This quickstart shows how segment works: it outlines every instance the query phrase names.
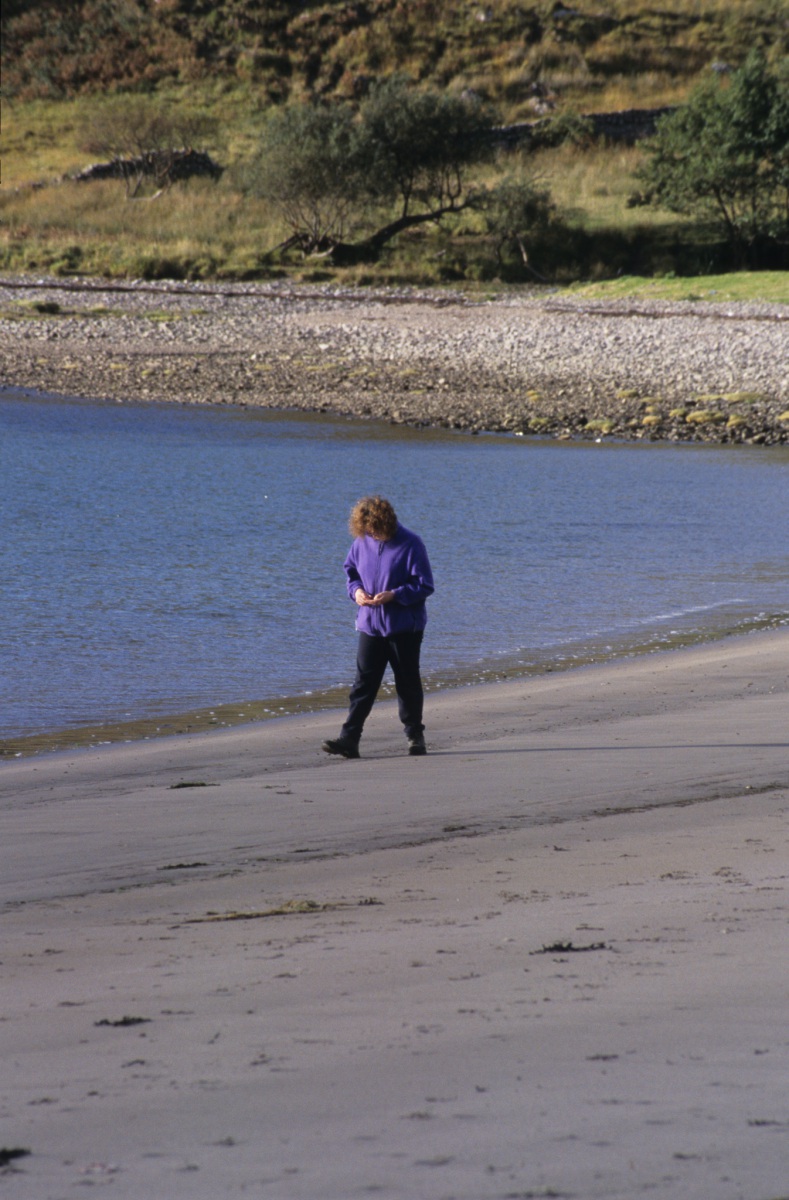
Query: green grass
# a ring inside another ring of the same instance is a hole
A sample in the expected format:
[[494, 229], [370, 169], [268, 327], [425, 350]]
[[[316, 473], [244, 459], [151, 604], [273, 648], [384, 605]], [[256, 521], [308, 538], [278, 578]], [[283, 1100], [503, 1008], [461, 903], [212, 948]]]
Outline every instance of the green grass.
[[[264, 279], [285, 276], [304, 281], [333, 281], [361, 285], [503, 285], [536, 282], [515, 258], [500, 266], [494, 246], [472, 214], [439, 229], [425, 227], [395, 240], [378, 262], [345, 269], [335, 268], [326, 260], [303, 259], [296, 253], [283, 257], [275, 251], [287, 232], [262, 201], [242, 195], [230, 174], [217, 184], [198, 180], [152, 199], [127, 200], [121, 182], [73, 183], [0, 193], [0, 268], [6, 271], [93, 275], [115, 278]], [[615, 167], [620, 155], [612, 150], [610, 170], [603, 152], [569, 162], [572, 184], [558, 171], [545, 177], [561, 196], [583, 197], [587, 207], [574, 209], [571, 224], [528, 246], [533, 267], [552, 284], [574, 284], [583, 295], [607, 297], [641, 294], [654, 298], [743, 299], [789, 300], [789, 272], [711, 276], [708, 265], [715, 250], [691, 226], [668, 222], [660, 215], [626, 209], [627, 178], [616, 180]], [[597, 195], [594, 179], [608, 179], [605, 196]], [[703, 275], [691, 277], [694, 262]]]
[[679, 278], [674, 277], [656, 278], [625, 277], [596, 283], [572, 285], [569, 290], [574, 296], [591, 299], [619, 299], [624, 298], [722, 302], [737, 301], [765, 301], [789, 304], [789, 272], [766, 272], [747, 272]]
[[48, 271], [58, 274], [99, 274], [111, 277], [178, 278], [241, 277], [251, 274], [266, 275], [266, 252], [284, 238], [284, 231], [262, 202], [243, 197], [228, 179], [217, 183], [197, 179], [186, 186], [180, 185], [154, 199], [127, 200], [122, 182], [63, 183], [34, 190], [26, 188], [0, 194], [0, 266], [11, 271]]
[[[97, 158], [85, 148], [93, 127], [112, 105], [117, 105], [117, 97], [100, 94], [84, 94], [68, 100], [3, 101], [0, 133], [1, 181], [3, 190], [40, 182], [49, 182], [77, 172]], [[152, 102], [165, 113], [187, 119], [198, 115], [214, 121], [217, 133], [201, 146], [227, 167], [248, 160], [255, 152], [267, 109], [263, 99], [248, 85], [217, 80], [188, 86], [170, 85], [158, 89]]]
[[636, 173], [645, 156], [642, 147], [596, 144], [583, 149], [566, 143], [551, 150], [542, 150], [524, 159], [524, 169], [545, 182], [558, 206], [586, 229], [594, 230], [614, 227], [625, 229], [639, 227], [677, 225], [676, 216], [657, 209], [628, 207], [628, 199], [639, 187]]

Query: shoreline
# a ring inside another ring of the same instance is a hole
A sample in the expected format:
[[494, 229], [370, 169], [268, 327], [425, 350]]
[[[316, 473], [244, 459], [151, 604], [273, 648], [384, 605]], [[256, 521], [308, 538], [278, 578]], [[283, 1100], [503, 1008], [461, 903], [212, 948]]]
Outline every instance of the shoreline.
[[779, 304], [648, 301], [584, 301], [550, 290], [527, 289], [491, 299], [470, 298], [459, 291], [423, 292], [407, 289], [361, 290], [280, 285], [118, 285], [104, 281], [0, 280], [0, 372], [9, 388], [114, 401], [220, 404], [324, 412], [415, 426], [545, 437], [774, 445], [789, 442], [789, 311]]
[[[3, 761], [81, 749], [89, 750], [120, 743], [126, 744], [245, 727], [274, 720], [290, 719], [345, 708], [348, 687], [336, 687], [299, 694], [254, 700], [240, 700], [125, 719], [110, 719], [67, 728], [55, 728], [34, 733], [0, 736], [0, 781]], [[778, 631], [789, 625], [789, 612], [744, 618], [737, 626], [653, 635], [634, 640], [632, 635], [604, 639], [607, 648], [594, 650], [588, 641], [581, 646], [565, 645], [544, 650], [541, 656], [526, 664], [513, 656], [504, 658], [496, 665], [475, 664], [442, 672], [422, 671], [427, 703], [441, 693], [493, 685], [508, 680], [527, 680], [727, 641], [765, 631]], [[381, 688], [379, 702], [392, 701], [396, 692], [388, 674]]]
[[562, 1195], [594, 1200], [775, 1198], [785, 1193], [788, 1049], [785, 1028], [789, 826], [787, 629], [572, 671], [436, 694], [426, 758], [407, 757], [392, 701], [375, 706], [358, 761], [333, 760], [319, 751], [337, 716], [329, 712], [200, 735], [15, 761], [0, 769], [4, 1009], [1, 1027], [3, 1146], [19, 1152], [2, 1176], [9, 1200], [55, 1199], [80, 1186], [110, 1184], [117, 1200], [164, 1194], [175, 1200], [270, 1194], [280, 1200], [343, 1200], [375, 1191], [394, 1200]]

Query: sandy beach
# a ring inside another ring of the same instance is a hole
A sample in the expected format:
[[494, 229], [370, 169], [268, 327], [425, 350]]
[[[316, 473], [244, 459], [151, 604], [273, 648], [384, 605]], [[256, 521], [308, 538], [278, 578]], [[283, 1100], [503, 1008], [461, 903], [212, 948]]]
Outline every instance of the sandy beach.
[[428, 699], [428, 758], [407, 758], [393, 703], [381, 702], [369, 722], [359, 762], [330, 759], [318, 747], [339, 725], [334, 711], [209, 733], [7, 761], [0, 765], [2, 889], [2, 1187], [9, 1200], [63, 1200], [93, 1186], [120, 1200], [269, 1196], [281, 1200], [342, 1200], [367, 1195], [426, 1200], [505, 1198], [772, 1200], [789, 1196], [789, 1070], [787, 917], [789, 913], [789, 630], [778, 630], [556, 674], [438, 693]]

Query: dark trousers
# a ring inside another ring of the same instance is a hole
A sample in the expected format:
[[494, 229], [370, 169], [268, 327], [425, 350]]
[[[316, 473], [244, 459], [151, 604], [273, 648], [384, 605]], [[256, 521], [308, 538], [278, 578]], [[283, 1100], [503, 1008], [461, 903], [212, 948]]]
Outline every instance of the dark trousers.
[[350, 704], [349, 713], [342, 730], [342, 736], [354, 741], [360, 738], [364, 723], [372, 708], [382, 681], [387, 665], [392, 665], [400, 719], [404, 726], [407, 737], [411, 738], [423, 733], [423, 691], [420, 674], [420, 652], [423, 635], [422, 631], [401, 633], [387, 637], [380, 637], [359, 633], [356, 677], [349, 696]]

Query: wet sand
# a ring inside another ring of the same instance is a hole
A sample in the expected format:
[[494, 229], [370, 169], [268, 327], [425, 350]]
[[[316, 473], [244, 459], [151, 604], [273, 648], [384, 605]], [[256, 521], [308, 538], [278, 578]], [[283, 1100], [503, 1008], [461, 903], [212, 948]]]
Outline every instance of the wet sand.
[[539, 1197], [683, 1200], [773, 1200], [788, 1196], [789, 1072], [787, 917], [789, 913], [789, 630], [779, 630], [547, 676], [437, 693], [429, 700], [429, 757], [408, 759], [392, 701], [376, 706], [357, 763], [327, 758], [318, 746], [339, 727], [340, 712], [325, 712], [210, 733], [0, 763], [2, 962], [0, 1148], [27, 1151], [0, 1169], [10, 1200], [62, 1200], [83, 1186], [109, 1185], [116, 1200], [270, 1196], [280, 1200], [341, 1200], [368, 1195], [427, 1200]]

